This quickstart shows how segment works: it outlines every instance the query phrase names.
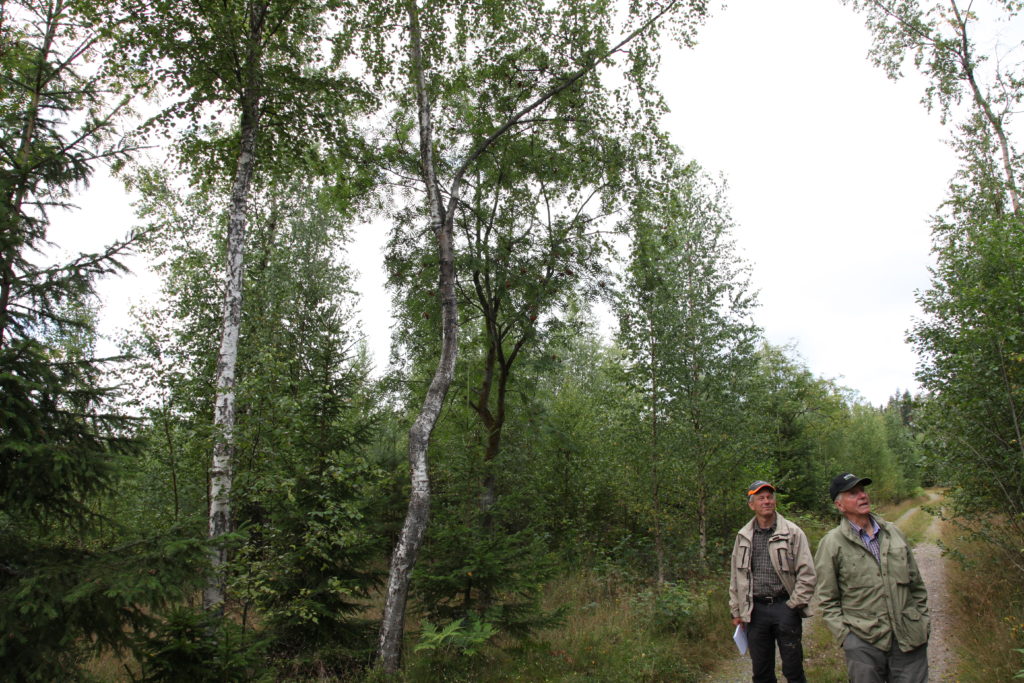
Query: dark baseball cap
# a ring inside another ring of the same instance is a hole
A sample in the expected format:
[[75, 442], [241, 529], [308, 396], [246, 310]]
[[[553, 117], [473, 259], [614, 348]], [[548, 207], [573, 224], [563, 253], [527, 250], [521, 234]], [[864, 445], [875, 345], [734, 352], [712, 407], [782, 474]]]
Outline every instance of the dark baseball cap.
[[832, 479], [829, 488], [830, 499], [834, 501], [840, 493], [847, 491], [859, 485], [868, 485], [872, 483], [871, 478], [858, 477], [851, 473], [844, 473], [838, 475]]
[[774, 494], [776, 489], [773, 485], [766, 481], [761, 480], [757, 480], [750, 485], [746, 495], [749, 496], [753, 495], [765, 488], [770, 488]]

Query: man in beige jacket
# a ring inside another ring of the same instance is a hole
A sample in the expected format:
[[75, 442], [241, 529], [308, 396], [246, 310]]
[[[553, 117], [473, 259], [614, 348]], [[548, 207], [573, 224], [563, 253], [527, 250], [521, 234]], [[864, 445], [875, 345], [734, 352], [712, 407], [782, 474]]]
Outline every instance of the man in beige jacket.
[[732, 555], [730, 578], [730, 607], [733, 624], [745, 629], [752, 662], [754, 683], [776, 683], [775, 668], [775, 648], [777, 643], [782, 664], [783, 673], [789, 683], [806, 683], [803, 667], [802, 638], [802, 618], [810, 615], [809, 604], [814, 592], [816, 580], [813, 561], [806, 536], [800, 528], [776, 512], [775, 488], [767, 481], [756, 481], [747, 489], [748, 505], [756, 516], [737, 533]]

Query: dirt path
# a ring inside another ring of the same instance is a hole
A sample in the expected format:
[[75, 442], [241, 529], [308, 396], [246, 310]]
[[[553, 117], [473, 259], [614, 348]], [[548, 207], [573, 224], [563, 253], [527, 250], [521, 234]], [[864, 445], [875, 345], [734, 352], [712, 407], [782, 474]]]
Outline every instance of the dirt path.
[[[915, 558], [927, 589], [932, 628], [929, 644], [929, 680], [937, 682], [953, 681], [955, 672], [955, 655], [949, 645], [951, 638], [948, 627], [948, 615], [949, 595], [946, 580], [946, 562], [937, 543], [941, 532], [941, 520], [935, 517], [926, 528], [922, 539], [914, 548]], [[708, 683], [745, 683], [751, 680], [750, 657], [736, 655], [723, 662], [717, 670], [708, 674], [705, 679]], [[809, 634], [823, 634], [816, 616], [804, 622], [805, 660], [816, 645], [809, 642]], [[903, 530], [918, 515], [928, 515], [919, 506], [905, 511], [896, 522]], [[929, 499], [926, 504], [932, 505], [941, 502], [941, 494], [928, 491]], [[779, 681], [785, 681], [777, 662], [777, 677]], [[845, 678], [839, 670], [836, 681]]]
[[[927, 589], [932, 628], [929, 644], [929, 681], [955, 681], [955, 654], [950, 646], [952, 638], [949, 629], [949, 593], [946, 577], [946, 559], [942, 557], [941, 550], [935, 542], [940, 538], [942, 521], [938, 517], [934, 517], [924, 533], [924, 538], [914, 548], [915, 559]], [[929, 514], [919, 508], [911, 508], [900, 517], [897, 523], [902, 528], [915, 515]], [[941, 496], [934, 492], [928, 492], [929, 498], [928, 505], [934, 505], [941, 502]]]

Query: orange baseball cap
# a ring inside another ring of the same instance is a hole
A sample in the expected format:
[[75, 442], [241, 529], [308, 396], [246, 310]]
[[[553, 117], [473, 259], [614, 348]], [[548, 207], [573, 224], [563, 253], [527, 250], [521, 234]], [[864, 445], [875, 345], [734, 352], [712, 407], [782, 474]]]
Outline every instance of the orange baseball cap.
[[757, 480], [750, 485], [746, 495], [748, 496], [753, 495], [765, 488], [770, 488], [774, 494], [776, 489], [773, 485], [766, 481], [761, 480]]

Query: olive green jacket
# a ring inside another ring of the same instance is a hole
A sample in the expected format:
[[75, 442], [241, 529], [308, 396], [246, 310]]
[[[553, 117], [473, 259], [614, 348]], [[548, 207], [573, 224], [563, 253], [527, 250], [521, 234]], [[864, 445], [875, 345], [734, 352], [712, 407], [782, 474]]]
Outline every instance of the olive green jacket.
[[[768, 546], [771, 563], [790, 596], [786, 603], [789, 607], [800, 610], [803, 617], [811, 617], [810, 603], [814, 594], [815, 576], [813, 561], [806, 536], [800, 528], [776, 513], [776, 531], [770, 538]], [[745, 623], [750, 621], [752, 606], [751, 556], [753, 543], [753, 525], [757, 522], [755, 517], [737, 532], [732, 555], [730, 577], [730, 610], [733, 618], [741, 618]]]
[[870, 550], [865, 546], [848, 520], [844, 519], [823, 537], [814, 556], [818, 580], [816, 594], [818, 608], [825, 623], [841, 644], [850, 631], [863, 640], [885, 651], [892, 648], [891, 638], [894, 634], [901, 651], [908, 652], [926, 643], [930, 632], [930, 622], [927, 604], [927, 593], [913, 554], [903, 533], [893, 524], [874, 517], [879, 526], [880, 563], [876, 561]]

